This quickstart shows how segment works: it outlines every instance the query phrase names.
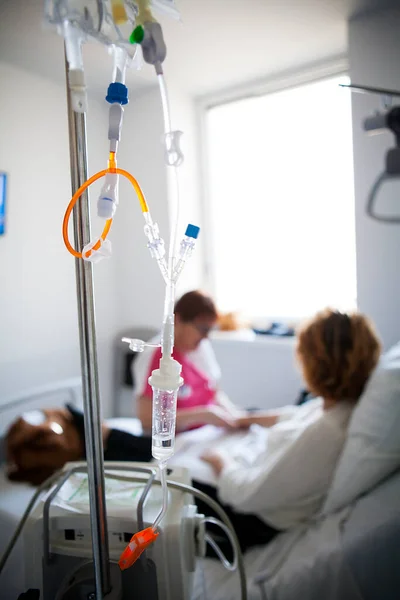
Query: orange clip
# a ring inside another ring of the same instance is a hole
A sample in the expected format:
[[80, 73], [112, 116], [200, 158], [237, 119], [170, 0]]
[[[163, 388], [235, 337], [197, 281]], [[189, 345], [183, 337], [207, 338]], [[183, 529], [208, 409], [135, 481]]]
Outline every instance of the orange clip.
[[128, 545], [122, 553], [118, 563], [122, 571], [132, 566], [148, 546], [155, 541], [159, 534], [154, 531], [152, 527], [149, 527], [133, 535]]

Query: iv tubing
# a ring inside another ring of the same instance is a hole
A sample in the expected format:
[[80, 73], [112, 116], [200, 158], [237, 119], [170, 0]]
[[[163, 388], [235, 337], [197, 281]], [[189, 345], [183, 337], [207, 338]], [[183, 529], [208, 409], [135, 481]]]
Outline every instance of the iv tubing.
[[163, 111], [164, 127], [164, 131], [167, 135], [167, 133], [171, 132], [171, 125], [170, 110], [169, 103], [168, 94], [165, 81], [163, 74], [159, 74], [157, 77], [159, 85]]
[[[174, 186], [173, 195], [175, 198], [175, 209], [171, 223], [168, 258], [168, 279], [166, 283], [163, 324], [161, 341], [162, 343], [162, 356], [171, 357], [174, 345], [174, 307], [175, 299], [174, 262], [180, 206], [179, 185], [177, 169], [174, 165], [173, 182]], [[167, 89], [163, 73], [157, 75], [159, 86], [162, 105], [164, 124], [165, 144], [167, 144], [167, 136], [172, 132], [169, 102]], [[163, 497], [163, 503], [162, 508], [153, 525], [154, 531], [163, 518], [168, 508], [168, 491], [165, 470], [165, 462], [159, 462], [160, 479]]]
[[237, 570], [238, 564], [238, 560], [237, 556], [235, 543], [233, 537], [232, 537], [230, 528], [225, 524], [218, 520], [213, 517], [207, 517], [203, 519], [203, 523], [207, 524], [208, 523], [216, 525], [222, 529], [225, 533], [229, 540], [233, 550], [234, 556], [233, 563], [229, 562], [213, 538], [206, 533], [205, 536], [205, 540], [213, 549], [219, 558], [224, 567], [229, 571], [233, 572]]
[[150, 4], [150, 0], [137, 0], [136, 3], [138, 7], [139, 11], [136, 21], [136, 25], [142, 25], [146, 22], [151, 21], [155, 21], [151, 11]]
[[[180, 192], [178, 174], [177, 168], [175, 165], [173, 168], [173, 189], [174, 187], [173, 195], [175, 195], [176, 204], [175, 205], [175, 223], [173, 229], [173, 234], [171, 229], [171, 235], [170, 248], [173, 247], [173, 254], [175, 255], [178, 224], [180, 209]], [[177, 278], [174, 278], [172, 270], [171, 275], [171, 279], [176, 283]], [[172, 266], [174, 270], [176, 265], [174, 263]]]
[[[122, 169], [110, 167], [110, 168], [100, 171], [91, 177], [76, 191], [67, 207], [63, 222], [63, 236], [64, 242], [69, 252], [74, 256], [78, 258], [83, 258], [82, 253], [75, 250], [69, 242], [68, 231], [68, 223], [73, 208], [80, 197], [87, 188], [93, 183], [108, 173], [116, 173], [125, 177], [130, 181], [135, 190], [139, 200], [142, 212], [150, 212], [143, 193], [137, 180], [128, 172]], [[109, 232], [112, 223], [112, 219], [108, 219], [101, 235], [101, 240], [105, 240]], [[96, 250], [102, 245], [100, 240], [93, 246], [93, 250]], [[90, 256], [91, 252], [90, 250], [85, 256]]]
[[[177, 175], [176, 167], [174, 167], [174, 183], [176, 199], [175, 213], [173, 221], [171, 224], [171, 228], [169, 248], [168, 259], [168, 269], [170, 281], [172, 281], [173, 277], [174, 260], [179, 214], [179, 197]], [[171, 123], [169, 102], [167, 88], [163, 74], [158, 74], [157, 77], [158, 80], [161, 98], [164, 123], [164, 132], [165, 136], [171, 133]]]
[[153, 530], [156, 531], [157, 527], [164, 517], [167, 511], [168, 507], [168, 490], [166, 476], [166, 461], [160, 461], [159, 464], [160, 480], [161, 486], [163, 493], [163, 502], [161, 510], [155, 520], [152, 526]]
[[114, 83], [115, 82], [121, 83], [125, 85], [126, 71], [128, 57], [125, 49], [118, 46], [114, 46], [114, 60], [113, 75], [112, 79]]

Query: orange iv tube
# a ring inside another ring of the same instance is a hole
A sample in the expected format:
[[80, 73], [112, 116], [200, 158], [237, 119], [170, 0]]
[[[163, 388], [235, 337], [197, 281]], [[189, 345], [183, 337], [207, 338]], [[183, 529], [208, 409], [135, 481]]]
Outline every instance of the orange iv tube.
[[[91, 177], [76, 191], [68, 205], [64, 216], [62, 229], [65, 246], [72, 255], [78, 258], [83, 258], [82, 253], [74, 249], [70, 243], [68, 233], [68, 224], [71, 213], [76, 203], [85, 190], [93, 183], [105, 175], [109, 172], [116, 173], [123, 176], [128, 179], [134, 188], [139, 200], [142, 212], [145, 213], [150, 212], [142, 190], [136, 179], [128, 172], [122, 169], [116, 167], [115, 153], [110, 151], [108, 164], [108, 168], [97, 173]], [[96, 243], [85, 255], [86, 258], [91, 255], [92, 251], [100, 248], [102, 242], [106, 239], [111, 227], [112, 219], [107, 219], [102, 233], [99, 240]]]

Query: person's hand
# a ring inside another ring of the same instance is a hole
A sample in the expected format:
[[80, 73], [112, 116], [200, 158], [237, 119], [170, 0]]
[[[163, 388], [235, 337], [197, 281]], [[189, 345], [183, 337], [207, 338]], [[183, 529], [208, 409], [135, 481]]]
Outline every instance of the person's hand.
[[248, 415], [246, 410], [235, 405], [223, 391], [219, 390], [218, 389], [215, 400], [216, 405], [224, 409], [230, 416], [230, 418], [235, 420], [239, 418]]
[[243, 417], [239, 417], [236, 421], [237, 427], [246, 429], [247, 428], [254, 424], [257, 424], [263, 427], [271, 427], [276, 424], [278, 419], [276, 415], [260, 415], [256, 413], [249, 413]]
[[199, 416], [201, 421], [206, 424], [213, 425], [217, 427], [223, 427], [229, 429], [233, 429], [237, 428], [237, 420], [226, 410], [222, 407], [217, 405], [211, 405], [204, 408], [201, 412]]
[[221, 452], [212, 451], [208, 451], [203, 453], [200, 458], [205, 462], [209, 464], [217, 475], [219, 475], [229, 460], [229, 458]]

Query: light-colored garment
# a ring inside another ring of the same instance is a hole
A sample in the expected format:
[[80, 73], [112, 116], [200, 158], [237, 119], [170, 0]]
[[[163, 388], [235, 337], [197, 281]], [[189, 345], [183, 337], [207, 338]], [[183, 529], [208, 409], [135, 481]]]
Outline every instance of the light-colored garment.
[[281, 420], [271, 429], [254, 426], [241, 444], [236, 444], [236, 448], [225, 446], [232, 459], [222, 471], [218, 480], [218, 491], [221, 501], [241, 512], [256, 514], [267, 523], [278, 529], [284, 530], [307, 520], [315, 514], [322, 505], [329, 488], [336, 466], [346, 439], [347, 428], [354, 404], [346, 401], [339, 402], [324, 412], [321, 399], [315, 399], [299, 407], [291, 407], [283, 411]]
[[[186, 357], [200, 372], [204, 374], [209, 381], [212, 388], [216, 388], [221, 376], [221, 372], [209, 339], [203, 339], [196, 350], [187, 354]], [[133, 365], [135, 388], [135, 396], [138, 397], [142, 395], [146, 388], [147, 384], [147, 379], [154, 351], [152, 348], [147, 348], [143, 353], [139, 354]], [[160, 335], [153, 337], [148, 343], [155, 344], [160, 343]]]

